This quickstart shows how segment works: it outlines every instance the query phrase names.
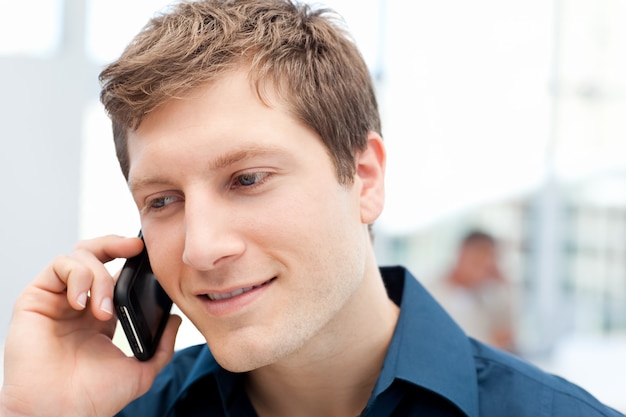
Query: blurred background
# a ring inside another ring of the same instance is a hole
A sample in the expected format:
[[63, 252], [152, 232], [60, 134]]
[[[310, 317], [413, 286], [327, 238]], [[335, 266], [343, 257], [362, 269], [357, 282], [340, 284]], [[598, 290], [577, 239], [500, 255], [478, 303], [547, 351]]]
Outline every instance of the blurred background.
[[[494, 236], [498, 243], [498, 266], [511, 286], [515, 353], [547, 369], [573, 380], [610, 405], [626, 411], [622, 388], [626, 383], [626, 75], [626, 2], [619, 0], [416, 0], [329, 0], [321, 2], [343, 15], [376, 80], [383, 121], [383, 134], [388, 148], [387, 201], [385, 212], [375, 227], [377, 251], [381, 264], [405, 264], [427, 287], [443, 277], [454, 262], [459, 241], [468, 230], [478, 228]], [[117, 57], [150, 16], [170, 2], [162, 0], [35, 0], [24, 2], [0, 0], [0, 169], [5, 202], [0, 205], [0, 345], [6, 336], [13, 301], [23, 287], [58, 254], [70, 252], [77, 240], [110, 233], [136, 235], [139, 219], [114, 156], [109, 122], [99, 104], [97, 75], [104, 65]], [[188, 323], [177, 343], [179, 347], [201, 340]]]

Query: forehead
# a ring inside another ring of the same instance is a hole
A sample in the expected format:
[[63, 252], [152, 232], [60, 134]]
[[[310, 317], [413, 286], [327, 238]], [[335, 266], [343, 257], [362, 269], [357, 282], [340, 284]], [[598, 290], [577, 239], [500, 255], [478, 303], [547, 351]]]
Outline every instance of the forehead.
[[130, 162], [130, 177], [137, 164], [148, 156], [153, 160], [157, 155], [161, 160], [185, 154], [188, 163], [199, 158], [224, 158], [225, 154], [239, 154], [252, 150], [259, 154], [263, 149], [286, 150], [314, 145], [324, 147], [320, 137], [310, 128], [295, 118], [269, 86], [266, 92], [269, 99], [262, 102], [250, 82], [246, 71], [235, 71], [227, 74], [217, 80], [194, 89], [182, 97], [169, 99], [146, 116], [138, 128], [128, 134], [128, 151]]
[[202, 113], [201, 117], [211, 121], [211, 116], [221, 111], [223, 118], [229, 110], [236, 110], [231, 116], [241, 113], [249, 117], [259, 115], [251, 121], [271, 115], [291, 118], [288, 103], [283, 99], [284, 95], [279, 96], [275, 87], [270, 81], [264, 81], [260, 83], [250, 78], [250, 74], [247, 68], [239, 67], [238, 69], [225, 72], [210, 81], [198, 85], [174, 97], [170, 97], [159, 104], [156, 108], [145, 115], [137, 129], [139, 133], [145, 132], [148, 126], [154, 126], [155, 119], [179, 117], [185, 112], [187, 117], [198, 113]]

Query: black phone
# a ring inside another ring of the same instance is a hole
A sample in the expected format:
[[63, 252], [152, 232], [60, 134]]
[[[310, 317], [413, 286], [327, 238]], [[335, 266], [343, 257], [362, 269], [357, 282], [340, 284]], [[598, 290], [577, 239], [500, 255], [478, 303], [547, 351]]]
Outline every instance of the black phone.
[[114, 295], [114, 303], [116, 312], [132, 351], [136, 358], [143, 361], [149, 360], [154, 354], [168, 319], [172, 305], [172, 301], [162, 288], [152, 270], [145, 245], [143, 251], [138, 255], [128, 259], [125, 263], [115, 286]]

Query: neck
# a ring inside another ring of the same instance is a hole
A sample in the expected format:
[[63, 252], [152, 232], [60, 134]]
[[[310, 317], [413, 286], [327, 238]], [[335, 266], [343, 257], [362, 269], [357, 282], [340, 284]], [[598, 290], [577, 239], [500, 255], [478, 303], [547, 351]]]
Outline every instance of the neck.
[[323, 329], [297, 353], [277, 363], [250, 372], [247, 383], [247, 391], [259, 416], [298, 416], [302, 417], [323, 415], [328, 417], [354, 415], [359, 415], [366, 405], [382, 368], [387, 349], [393, 335], [399, 312], [398, 308], [387, 296], [378, 268], [374, 265], [368, 272], [361, 287], [333, 321]]

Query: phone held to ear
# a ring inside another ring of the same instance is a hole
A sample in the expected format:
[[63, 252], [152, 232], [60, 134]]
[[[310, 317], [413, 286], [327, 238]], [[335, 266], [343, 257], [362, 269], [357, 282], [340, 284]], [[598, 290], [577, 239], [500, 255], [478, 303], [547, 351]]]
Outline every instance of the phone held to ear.
[[143, 361], [149, 360], [154, 354], [168, 319], [172, 305], [172, 301], [162, 288], [152, 271], [145, 245], [143, 251], [137, 256], [128, 259], [125, 263], [115, 286], [114, 295], [114, 303], [116, 312], [132, 351], [136, 358]]

